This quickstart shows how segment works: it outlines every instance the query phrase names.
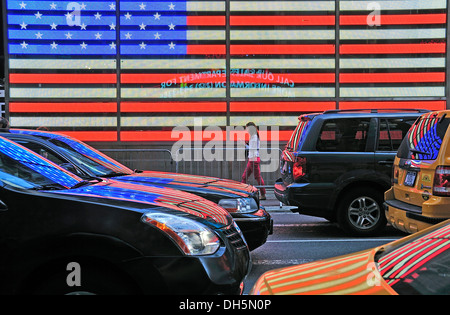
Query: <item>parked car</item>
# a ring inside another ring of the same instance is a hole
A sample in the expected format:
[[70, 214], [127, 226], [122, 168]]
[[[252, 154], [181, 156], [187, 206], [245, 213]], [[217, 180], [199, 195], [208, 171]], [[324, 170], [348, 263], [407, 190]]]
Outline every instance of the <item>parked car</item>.
[[10, 129], [10, 130], [0, 134], [40, 154], [44, 155], [57, 164], [68, 169], [84, 179], [95, 177], [109, 178], [120, 181], [143, 185], [168, 187], [195, 194], [212, 201], [226, 209], [232, 216], [242, 231], [251, 250], [263, 245], [273, 230], [273, 223], [270, 214], [260, 205], [258, 190], [254, 186], [231, 180], [209, 177], [165, 172], [132, 170], [88, 145], [78, 140], [62, 134], [33, 130]]
[[292, 295], [296, 294], [315, 295], [325, 294], [344, 295], [448, 295], [450, 291], [450, 219], [437, 225], [420, 232], [382, 246], [372, 249], [329, 259], [288, 267], [266, 272], [258, 279], [250, 292], [251, 295]]
[[[198, 196], [164, 187], [136, 185], [102, 178], [84, 180], [28, 149], [0, 136], [0, 294], [67, 294], [90, 293], [103, 294], [238, 294], [242, 292], [244, 280], [250, 268], [250, 254], [244, 238], [229, 213], [216, 204]], [[80, 281], [73, 286], [66, 281], [69, 277], [71, 268], [78, 263]]]
[[307, 114], [299, 117], [299, 123], [282, 153], [280, 169], [282, 177], [275, 184], [275, 194], [278, 199], [289, 206], [297, 206], [291, 211], [325, 218], [331, 221], [337, 221], [342, 229], [350, 233], [363, 236], [379, 233], [387, 224], [383, 208], [383, 193], [390, 188], [391, 182], [392, 167], [397, 150], [404, 136], [414, 122], [424, 111], [418, 110], [393, 111], [361, 110], [344, 111], [340, 109], [321, 113]]
[[413, 125], [399, 148], [394, 164], [392, 188], [385, 193], [386, 207], [386, 215], [390, 223], [398, 229], [410, 233], [414, 233], [446, 219], [450, 218], [450, 110], [427, 113], [421, 116]]

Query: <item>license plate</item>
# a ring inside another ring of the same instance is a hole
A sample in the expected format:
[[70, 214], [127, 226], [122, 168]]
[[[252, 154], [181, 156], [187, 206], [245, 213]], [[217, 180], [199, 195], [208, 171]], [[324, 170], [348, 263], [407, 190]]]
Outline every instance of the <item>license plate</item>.
[[413, 187], [414, 185], [417, 173], [417, 172], [412, 171], [408, 171], [405, 178], [404, 185], [407, 186]]

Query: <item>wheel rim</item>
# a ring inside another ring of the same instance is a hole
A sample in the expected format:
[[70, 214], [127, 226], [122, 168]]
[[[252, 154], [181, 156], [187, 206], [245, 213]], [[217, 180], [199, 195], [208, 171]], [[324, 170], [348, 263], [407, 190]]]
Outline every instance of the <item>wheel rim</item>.
[[380, 208], [377, 202], [373, 199], [364, 195], [363, 197], [357, 197], [354, 201], [350, 203], [348, 210], [348, 218], [351, 224], [357, 228], [363, 230], [367, 230], [373, 228], [379, 221], [381, 213]]

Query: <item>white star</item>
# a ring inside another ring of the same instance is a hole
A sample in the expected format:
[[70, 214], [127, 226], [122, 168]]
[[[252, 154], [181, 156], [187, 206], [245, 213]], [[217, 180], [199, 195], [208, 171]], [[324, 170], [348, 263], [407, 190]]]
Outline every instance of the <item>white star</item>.
[[86, 30], [87, 24], [86, 26], [83, 22], [81, 25], [79, 25], [81, 28], [81, 30]]
[[175, 26], [172, 22], [169, 26], [168, 24], [169, 30], [174, 30], [175, 28]]
[[128, 21], [129, 18], [130, 20], [132, 16], [128, 11], [126, 15], [125, 13], [125, 17]]
[[98, 32], [98, 33], [95, 34], [95, 38], [97, 39], [101, 39], [102, 34]]
[[72, 20], [73, 15], [69, 12], [68, 12], [65, 14], [66, 20]]
[[53, 22], [50, 26], [52, 30], [55, 29], [56, 30], [58, 25], [57, 25]]
[[142, 24], [138, 26], [140, 26], [140, 30], [145, 30], [146, 26], [146, 25], [143, 24], [145, 23], [140, 23]]
[[174, 10], [175, 6], [173, 3], [170, 3], [169, 8], [169, 10]]
[[139, 5], [140, 9], [141, 10], [145, 10], [146, 9], [146, 5], [143, 3], [142, 3]]
[[85, 43], [84, 41], [81, 45], [80, 43], [81, 49], [87, 49], [87, 46], [89, 45], [85, 44]]
[[160, 33], [158, 32], [154, 34], [155, 39], [160, 39], [161, 35], [162, 34], [158, 34]]
[[27, 49], [28, 44], [24, 41], [20, 44], [22, 48], [23, 49]]
[[57, 45], [54, 41], [51, 45], [50, 43], [51, 49], [57, 49], [58, 43]]
[[20, 5], [20, 9], [25, 9], [27, 4], [22, 1], [19, 5]]
[[82, 3], [80, 6], [80, 10], [85, 10], [86, 8], [86, 4]]
[[36, 18], [37, 19], [41, 19], [42, 15], [42, 13], [41, 15], [39, 11], [35, 14], [34, 14]]
[[72, 39], [73, 34], [71, 34], [70, 32], [65, 34], [67, 40], [68, 39]]
[[96, 20], [100, 20], [101, 18], [101, 14], [98, 12], [94, 15]]
[[116, 7], [115, 3], [111, 3], [109, 6], [110, 10], [116, 10]]
[[113, 41], [110, 45], [109, 43], [110, 49], [116, 49], [116, 45]]
[[131, 39], [132, 34], [130, 34], [129, 32], [125, 34], [125, 38], [127, 39]]
[[51, 10], [55, 10], [57, 7], [57, 6], [54, 2], [50, 4], [50, 8]]
[[168, 43], [169, 46], [169, 49], [175, 49], [175, 45], [176, 46], [172, 41], [169, 45]]
[[110, 29], [111, 30], [115, 30], [116, 26], [114, 23], [112, 23], [109, 25]]
[[37, 40], [38, 39], [42, 39], [43, 34], [39, 32], [35, 34]]
[[157, 12], [158, 13], [154, 14], [154, 16], [155, 20], [160, 20], [161, 15]]
[[22, 29], [26, 29], [27, 25], [25, 22], [22, 22], [22, 24], [20, 24], [21, 28]]
[[147, 46], [143, 41], [140, 45], [139, 43], [140, 49], [146, 49], [146, 45]]

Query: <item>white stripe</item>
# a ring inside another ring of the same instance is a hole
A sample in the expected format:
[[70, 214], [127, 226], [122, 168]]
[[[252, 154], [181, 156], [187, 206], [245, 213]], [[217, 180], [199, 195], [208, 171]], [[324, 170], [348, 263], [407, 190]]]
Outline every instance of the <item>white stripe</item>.
[[201, 11], [225, 11], [225, 1], [214, 1], [209, 2], [197, 1], [187, 1], [186, 4], [187, 11], [196, 11], [194, 12]]
[[[298, 115], [294, 116], [255, 116], [252, 118], [256, 125], [261, 126], [296, 126], [298, 123]], [[231, 126], [241, 126], [245, 125], [248, 121], [249, 117], [247, 116], [231, 116], [230, 120]]]
[[231, 11], [273, 11], [277, 12], [284, 11], [335, 11], [335, 1], [231, 1], [230, 6]]
[[13, 98], [116, 98], [116, 88], [77, 88], [73, 87], [71, 88], [10, 88], [10, 97]]
[[215, 97], [220, 98], [224, 98], [226, 95], [226, 88], [121, 88], [121, 94], [122, 98], [168, 98], [166, 99], [175, 98], [211, 98]]
[[340, 38], [343, 40], [381, 40], [404, 39], [437, 39], [446, 38], [446, 29], [440, 28], [429, 28], [425, 29], [403, 29], [391, 30], [387, 29], [353, 30], [340, 30]]
[[224, 40], [226, 39], [225, 32], [224, 30], [197, 30], [195, 31], [187, 31], [186, 38], [187, 36], [187, 40]]
[[[169, 126], [194, 126], [195, 124], [194, 117], [186, 117], [166, 116], [146, 117], [141, 116], [137, 117], [121, 117], [121, 126], [128, 127], [139, 127], [158, 126], [162, 127]], [[202, 124], [206, 126], [226, 126], [226, 117], [224, 116], [217, 117], [211, 116], [195, 116], [195, 118], [201, 117], [202, 121]]]
[[445, 87], [436, 87], [381, 87], [359, 88], [352, 87], [350, 88], [341, 88], [340, 91], [341, 97], [434, 97], [445, 97]]
[[121, 61], [121, 68], [124, 69], [226, 69], [226, 63], [225, 59], [188, 59], [184, 60], [168, 59], [131, 60], [123, 59]]
[[69, 117], [43, 117], [37, 116], [29, 117], [11, 116], [10, 121], [11, 125], [25, 127], [34, 127], [38, 126], [55, 127], [117, 127], [117, 117], [84, 117], [86, 116], [78, 117], [73, 116]]
[[252, 260], [252, 265], [288, 265], [290, 266], [295, 265], [299, 265], [309, 263], [315, 261], [314, 259], [285, 259], [281, 260], [257, 259], [256, 260]]
[[68, 59], [9, 59], [9, 65], [10, 69], [81, 69], [85, 70], [96, 69], [116, 69], [116, 60], [104, 59], [83, 59], [85, 60]]
[[335, 69], [335, 59], [231, 59], [231, 68], [234, 69]]
[[260, 30], [256, 31], [252, 30], [248, 31], [244, 30], [239, 30], [235, 31], [231, 31], [231, 40], [335, 40], [335, 30]]
[[447, 7], [446, 0], [413, 0], [409, 1], [403, 0], [405, 1], [340, 1], [340, 10], [345, 11], [374, 11], [374, 3], [380, 6], [380, 10], [409, 10], [432, 9], [446, 9]]
[[231, 97], [335, 97], [335, 88], [321, 88], [317, 87], [297, 88], [292, 88], [278, 87], [274, 88], [268, 83], [268, 87], [254, 88], [231, 88]]
[[352, 69], [359, 68], [364, 69], [387, 68], [445, 68], [445, 58], [377, 58], [358, 59], [348, 58], [340, 58], [340, 67], [343, 69]]

